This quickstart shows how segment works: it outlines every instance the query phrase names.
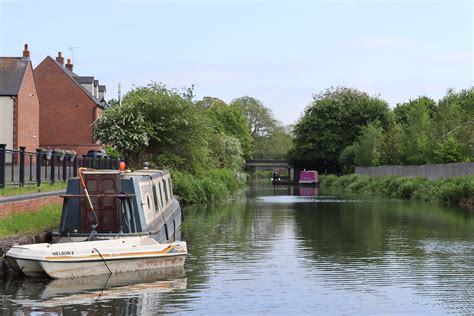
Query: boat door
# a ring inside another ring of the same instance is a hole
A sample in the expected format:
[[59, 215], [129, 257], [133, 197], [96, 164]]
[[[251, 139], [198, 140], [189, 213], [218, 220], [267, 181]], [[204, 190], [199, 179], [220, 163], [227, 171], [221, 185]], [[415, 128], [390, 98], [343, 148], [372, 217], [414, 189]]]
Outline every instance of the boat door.
[[[114, 195], [120, 192], [120, 174], [116, 172], [105, 172], [96, 171], [92, 172], [84, 172], [84, 179], [95, 211], [99, 222], [99, 224], [96, 229], [97, 232], [120, 232], [121, 220], [120, 204], [118, 200]], [[94, 216], [87, 200], [85, 198], [81, 200], [81, 232], [87, 232], [91, 231], [91, 225], [96, 224]]]

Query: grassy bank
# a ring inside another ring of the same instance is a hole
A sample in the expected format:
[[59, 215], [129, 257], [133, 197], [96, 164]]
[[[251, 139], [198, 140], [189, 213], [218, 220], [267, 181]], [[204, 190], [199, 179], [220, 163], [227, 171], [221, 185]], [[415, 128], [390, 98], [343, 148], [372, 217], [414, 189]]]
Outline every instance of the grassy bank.
[[8, 187], [0, 189], [0, 196], [8, 196], [26, 194], [38, 192], [43, 192], [61, 190], [65, 189], [67, 185], [67, 183], [59, 182], [61, 183], [49, 184], [41, 184], [40, 186], [32, 185], [26, 185], [22, 187]]
[[372, 194], [379, 194], [395, 198], [408, 199], [416, 199], [428, 201], [435, 201], [448, 204], [465, 203], [474, 204], [474, 176], [454, 177], [434, 180], [418, 177], [418, 178], [397, 176], [374, 177], [352, 174], [338, 177], [331, 175], [321, 176], [320, 179], [321, 186], [353, 192], [358, 192]]
[[178, 195], [185, 204], [200, 203], [209, 203], [227, 198], [230, 194], [244, 188], [246, 181], [246, 175], [243, 173], [239, 173], [226, 169], [211, 169], [201, 175], [196, 175], [173, 170], [171, 172], [173, 183], [173, 188], [174, 194]]
[[47, 205], [34, 212], [20, 213], [0, 219], [0, 237], [11, 236], [21, 234], [38, 233], [54, 227], [57, 227], [59, 223], [61, 214], [61, 205]]

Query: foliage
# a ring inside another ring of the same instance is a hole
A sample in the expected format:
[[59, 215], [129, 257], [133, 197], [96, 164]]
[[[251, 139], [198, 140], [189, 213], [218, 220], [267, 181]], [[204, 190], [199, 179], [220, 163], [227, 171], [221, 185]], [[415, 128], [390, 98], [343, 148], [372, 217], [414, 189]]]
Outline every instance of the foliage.
[[272, 133], [267, 136], [263, 137], [259, 137], [255, 139], [255, 157], [282, 157], [287, 156], [293, 145], [293, 140], [290, 131], [284, 126], [278, 123], [277, 122], [272, 132]]
[[223, 134], [237, 138], [243, 151], [243, 157], [247, 159], [251, 158], [253, 154], [253, 141], [247, 119], [245, 117], [241, 111], [235, 107], [228, 106], [225, 102], [217, 98], [209, 97], [205, 97], [200, 101], [196, 102], [197, 106], [205, 110], [206, 115], [210, 120], [213, 129], [216, 134]]
[[379, 121], [383, 129], [389, 124], [389, 109], [387, 103], [377, 97], [371, 97], [367, 93], [351, 88], [338, 87], [328, 89], [313, 97], [313, 101], [306, 109], [304, 113], [295, 126], [294, 131], [294, 147], [291, 153], [294, 160], [301, 161], [327, 161], [331, 164], [339, 164], [339, 159], [343, 150], [354, 142], [364, 126], [372, 122]]
[[179, 196], [180, 200], [186, 204], [197, 203], [206, 203], [218, 201], [224, 199], [234, 192], [244, 187], [246, 179], [246, 176], [242, 173], [233, 171], [226, 169], [210, 169], [208, 172], [200, 176], [197, 176], [193, 174], [174, 170], [171, 172], [173, 184], [174, 193]]
[[474, 197], [474, 176], [453, 177], [434, 180], [418, 177], [387, 176], [383, 177], [374, 177], [352, 174], [339, 177], [332, 175], [321, 175], [320, 180], [321, 186], [336, 189], [340, 189], [349, 191], [384, 195], [395, 198], [410, 199], [418, 199], [428, 201], [436, 201], [449, 204], [465, 203]]
[[61, 212], [61, 205], [50, 205], [44, 206], [37, 211], [24, 213], [19, 213], [0, 219], [0, 237], [7, 236], [12, 236], [17, 234], [38, 233], [56, 226], [59, 224]]
[[147, 146], [153, 134], [152, 126], [149, 122], [145, 120], [145, 116], [132, 105], [125, 105], [123, 106], [116, 106], [107, 110], [102, 117], [95, 121], [94, 126], [94, 138], [100, 141], [104, 144], [112, 144], [121, 152], [127, 154], [132, 153], [143, 146]]
[[267, 136], [271, 134], [276, 125], [276, 121], [273, 117], [271, 110], [263, 105], [260, 100], [247, 96], [234, 99], [230, 104], [231, 107], [234, 107], [240, 110], [248, 120], [251, 130], [251, 134], [254, 138]]
[[116, 159], [121, 157], [120, 153], [114, 148], [110, 146], [104, 146], [104, 149], [108, 157], [111, 158]]
[[192, 95], [192, 89], [181, 92], [175, 89], [169, 89], [164, 85], [153, 83], [145, 87], [139, 87], [126, 94], [122, 101], [122, 105], [108, 109], [101, 118], [96, 121], [94, 128], [94, 136], [103, 143], [112, 145], [127, 156], [132, 163], [139, 164], [143, 161], [147, 160], [158, 166], [168, 166], [197, 172], [210, 165], [209, 149], [207, 145], [211, 131], [209, 126], [207, 117], [189, 99]]

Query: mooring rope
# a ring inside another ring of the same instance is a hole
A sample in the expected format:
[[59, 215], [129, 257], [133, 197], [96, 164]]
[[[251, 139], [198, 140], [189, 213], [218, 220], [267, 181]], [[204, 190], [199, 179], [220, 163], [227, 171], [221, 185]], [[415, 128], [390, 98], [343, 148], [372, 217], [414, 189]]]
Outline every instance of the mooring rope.
[[110, 274], [112, 274], [113, 273], [108, 266], [105, 260], [100, 252], [97, 248], [93, 248], [93, 250], [97, 251], [97, 252], [100, 256], [102, 260], [107, 268]]

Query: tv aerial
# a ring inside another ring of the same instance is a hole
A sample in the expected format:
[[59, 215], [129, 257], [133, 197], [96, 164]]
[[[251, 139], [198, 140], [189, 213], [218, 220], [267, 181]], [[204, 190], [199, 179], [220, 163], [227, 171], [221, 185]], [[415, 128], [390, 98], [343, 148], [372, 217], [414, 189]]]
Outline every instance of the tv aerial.
[[75, 50], [81, 47], [76, 47], [70, 46], [69, 49], [71, 52], [71, 62], [74, 63], [74, 50]]

